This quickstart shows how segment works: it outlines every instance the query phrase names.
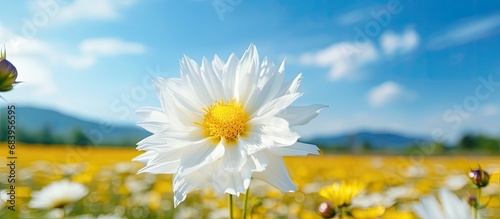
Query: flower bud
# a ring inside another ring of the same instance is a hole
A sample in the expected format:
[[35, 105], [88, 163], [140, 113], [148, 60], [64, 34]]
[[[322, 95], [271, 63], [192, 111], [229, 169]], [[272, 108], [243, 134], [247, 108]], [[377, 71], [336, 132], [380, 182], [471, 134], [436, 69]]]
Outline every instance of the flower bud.
[[17, 74], [17, 70], [13, 64], [9, 62], [6, 58], [6, 52], [4, 49], [0, 54], [0, 91], [3, 92], [7, 91], [12, 90], [14, 84], [19, 82], [16, 82]]
[[323, 202], [318, 206], [317, 211], [320, 216], [324, 218], [333, 218], [336, 214], [336, 210], [333, 208], [331, 203], [329, 202]]
[[471, 170], [468, 175], [474, 185], [475, 185], [479, 188], [485, 187], [488, 185], [490, 176], [489, 175], [489, 174], [480, 167], [479, 168], [479, 169]]

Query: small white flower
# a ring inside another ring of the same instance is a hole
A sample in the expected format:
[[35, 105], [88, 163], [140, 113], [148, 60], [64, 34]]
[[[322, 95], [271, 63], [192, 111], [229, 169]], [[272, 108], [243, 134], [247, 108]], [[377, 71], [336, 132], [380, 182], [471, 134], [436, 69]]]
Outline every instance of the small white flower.
[[408, 185], [403, 185], [399, 186], [391, 187], [384, 192], [385, 195], [387, 199], [397, 201], [397, 199], [401, 199], [406, 198], [410, 199], [417, 198], [420, 194], [420, 192], [416, 189], [415, 189], [413, 185], [407, 184]]
[[226, 208], [218, 208], [214, 210], [213, 210], [209, 213], [207, 218], [213, 218], [211, 219], [220, 218], [226, 218], [227, 216], [228, 209]]
[[425, 168], [421, 166], [409, 166], [404, 173], [405, 177], [410, 178], [422, 178], [426, 176], [427, 172]]
[[62, 180], [60, 181], [54, 182], [45, 187], [41, 190], [37, 192], [33, 192], [31, 201], [27, 204], [30, 208], [39, 209], [47, 209], [62, 208], [68, 205], [81, 199], [88, 194], [87, 188], [83, 185], [79, 183], [74, 182], [70, 182], [67, 180]]
[[116, 163], [114, 167], [114, 171], [119, 174], [126, 174], [135, 172], [134, 168], [133, 163], [129, 162], [118, 162], [120, 163]]
[[277, 66], [265, 57], [261, 63], [255, 45], [251, 45], [239, 61], [233, 53], [225, 63], [216, 55], [211, 62], [204, 58], [200, 66], [192, 59], [185, 57], [181, 60], [181, 78], [158, 78], [154, 83], [162, 108], [141, 108], [137, 113], [145, 119], [137, 124], [154, 134], [139, 142], [137, 149], [147, 151], [133, 160], [148, 164], [139, 172], [147, 172], [157, 174], [173, 174], [174, 205], [176, 206], [186, 198], [187, 193], [196, 190], [211, 187], [220, 193], [227, 193], [238, 196], [246, 191], [252, 177], [263, 180], [283, 191], [295, 191], [296, 187], [291, 181], [283, 161], [282, 156], [304, 156], [308, 154], [319, 154], [316, 146], [297, 142], [299, 135], [289, 128], [305, 124], [318, 115], [319, 111], [326, 106], [314, 105], [299, 107], [289, 105], [302, 95], [298, 90], [301, 75], [286, 83], [284, 79], [284, 62]]
[[[60, 208], [55, 208], [57, 209], [53, 209], [46, 213], [47, 214], [43, 216], [46, 218], [56, 219], [59, 218], [64, 218], [65, 212], [65, 210]], [[86, 219], [88, 219], [87, 217]]]
[[453, 175], [447, 176], [444, 182], [444, 186], [445, 186], [451, 190], [453, 190], [453, 191], [461, 189], [470, 182], [470, 180], [466, 175], [462, 174], [457, 174], [459, 175]]
[[450, 191], [446, 189], [440, 189], [438, 193], [439, 193], [439, 202], [435, 197], [431, 195], [426, 197], [421, 198], [421, 201], [413, 206], [414, 211], [420, 218], [425, 219], [472, 219], [471, 208], [465, 200], [461, 200], [454, 194]]
[[87, 164], [85, 163], [79, 163], [75, 164], [63, 164], [59, 165], [59, 167], [64, 175], [66, 176], [70, 176], [78, 174], [83, 172], [87, 168]]
[[388, 208], [392, 206], [396, 203], [396, 200], [391, 197], [385, 197], [383, 194], [379, 193], [374, 193], [372, 194], [365, 194], [359, 195], [354, 197], [351, 204], [351, 207], [366, 208], [377, 206], [383, 206]]
[[147, 190], [150, 185], [145, 181], [143, 180], [137, 179], [131, 176], [127, 176], [124, 183], [128, 190], [129, 191], [134, 194], [138, 193], [142, 193]]

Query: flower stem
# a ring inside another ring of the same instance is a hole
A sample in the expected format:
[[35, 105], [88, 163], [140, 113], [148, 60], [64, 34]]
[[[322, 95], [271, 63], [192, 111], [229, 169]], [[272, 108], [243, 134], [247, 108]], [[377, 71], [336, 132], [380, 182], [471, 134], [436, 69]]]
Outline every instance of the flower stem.
[[343, 206], [341, 206], [340, 209], [339, 214], [340, 212], [339, 218], [342, 219], [347, 218], [346, 208]]
[[229, 196], [229, 219], [233, 219], [234, 218], [233, 215], [233, 197], [230, 193]]
[[243, 210], [243, 219], [246, 219], [247, 211], [248, 196], [250, 195], [250, 186], [249, 186], [246, 191], [245, 196]]
[[477, 188], [476, 201], [476, 205], [474, 207], [474, 218], [476, 219], [480, 218], [478, 216], [479, 210], [481, 207], [481, 187], [479, 187]]

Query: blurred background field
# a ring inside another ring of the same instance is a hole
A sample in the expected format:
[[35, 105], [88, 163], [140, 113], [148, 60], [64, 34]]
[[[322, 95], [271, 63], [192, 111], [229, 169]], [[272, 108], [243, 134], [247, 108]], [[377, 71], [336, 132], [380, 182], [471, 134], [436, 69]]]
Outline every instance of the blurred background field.
[[[490, 184], [483, 192], [483, 203], [490, 201], [483, 213], [489, 218], [500, 215], [499, 185], [500, 147], [500, 67], [500, 1], [454, 1], [408, 0], [314, 1], [268, 1], [206, 0], [172, 1], [104, 0], [98, 1], [80, 0], [62, 1], [30, 0], [26, 1], [0, 1], [1, 14], [0, 21], [0, 43], [7, 51], [7, 58], [18, 70], [18, 82], [13, 90], [1, 94], [5, 101], [0, 101], [0, 141], [4, 146], [8, 136], [7, 106], [15, 106], [17, 205], [15, 212], [8, 211], [0, 200], [0, 218], [49, 218], [56, 215], [50, 211], [30, 209], [27, 205], [33, 194], [53, 182], [65, 179], [84, 184], [90, 193], [66, 209], [70, 218], [224, 218], [227, 214], [227, 198], [207, 190], [191, 193], [177, 209], [173, 209], [171, 175], [135, 174], [143, 165], [129, 160], [141, 153], [135, 150], [135, 144], [151, 134], [136, 125], [138, 118], [134, 113], [140, 107], [161, 107], [151, 81], [158, 77], [179, 77], [179, 59], [185, 54], [200, 63], [203, 57], [210, 59], [215, 53], [224, 61], [233, 53], [239, 58], [251, 42], [256, 45], [262, 58], [266, 56], [277, 64], [286, 58], [286, 81], [301, 73], [300, 91], [304, 93], [295, 105], [323, 104], [330, 106], [309, 124], [294, 128], [302, 137], [299, 141], [317, 144], [323, 155], [286, 159], [288, 169], [299, 190], [295, 193], [281, 193], [261, 181], [251, 182], [251, 218], [318, 218], [315, 210], [322, 199], [317, 193], [321, 187], [342, 180], [360, 180], [368, 185], [352, 206], [361, 209], [382, 203], [385, 208], [384, 218], [412, 218], [411, 203], [446, 186], [462, 199], [474, 192], [465, 173], [480, 165], [492, 174]], [[7, 146], [0, 148], [0, 191], [7, 187]]]
[[[262, 182], [254, 180], [251, 185], [250, 207], [252, 218], [319, 218], [315, 210], [320, 202], [325, 200], [317, 194], [321, 187], [340, 180], [359, 180], [367, 185], [364, 193], [359, 196], [359, 202], [353, 202], [353, 207], [362, 209], [372, 205], [384, 203], [387, 211], [382, 218], [414, 218], [411, 213], [411, 204], [422, 197], [444, 187], [451, 189], [460, 197], [475, 193], [466, 175], [470, 168], [476, 168], [478, 164], [492, 174], [489, 186], [483, 190], [483, 204], [490, 199], [487, 209], [482, 212], [492, 218], [496, 215], [500, 215], [500, 199], [499, 164], [500, 156], [463, 156], [379, 155], [363, 156], [341, 155], [321, 155], [285, 159], [289, 172], [299, 191], [292, 193], [283, 193]], [[223, 218], [227, 216], [227, 196], [216, 194], [210, 190], [206, 190], [190, 193], [185, 201], [177, 209], [173, 208], [171, 176], [167, 175], [135, 174], [144, 164], [129, 161], [141, 153], [133, 148], [120, 148], [64, 145], [40, 145], [18, 144], [16, 150], [17, 158], [17, 205], [15, 213], [3, 208], [0, 212], [0, 218], [46, 218], [50, 211], [30, 209], [26, 204], [30, 201], [32, 193], [51, 183], [65, 178], [85, 185], [89, 190], [89, 194], [79, 201], [73, 204], [69, 210], [68, 218], [105, 218], [106, 216], [114, 218]], [[0, 171], [1, 178], [6, 179], [8, 170], [2, 155]], [[242, 206], [242, 197], [236, 202], [236, 206]], [[1, 189], [7, 186], [2, 180]], [[237, 217], [240, 212], [236, 211]]]

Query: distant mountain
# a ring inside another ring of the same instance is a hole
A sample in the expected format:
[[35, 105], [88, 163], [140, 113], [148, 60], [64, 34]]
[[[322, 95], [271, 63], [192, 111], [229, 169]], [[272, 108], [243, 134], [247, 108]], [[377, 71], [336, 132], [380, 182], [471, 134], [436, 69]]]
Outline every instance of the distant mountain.
[[[68, 136], [74, 134], [75, 131], [79, 131], [85, 135], [91, 142], [91, 143], [96, 145], [111, 144], [119, 145], [126, 140], [129, 142], [134, 141], [138, 141], [151, 134], [150, 133], [139, 127], [132, 124], [130, 125], [117, 125], [104, 121], [88, 121], [68, 115], [52, 110], [29, 107], [16, 107], [16, 129], [21, 130], [25, 133], [40, 133], [42, 130], [56, 136]], [[7, 108], [2, 108], [0, 112], [2, 121], [6, 121]], [[5, 126], [6, 122], [2, 122], [2, 133]]]
[[428, 140], [428, 138], [424, 137], [411, 136], [407, 136], [400, 134], [389, 132], [381, 132], [359, 131], [361, 132], [354, 133], [331, 136], [325, 136], [307, 139], [302, 140], [302, 141], [319, 145], [326, 147], [358, 146], [362, 146], [367, 145], [374, 149], [391, 148], [404, 148], [420, 142]]
[[[31, 143], [38, 143], [48, 134], [62, 138], [74, 138], [75, 132], [81, 133], [85, 138], [89, 139], [91, 144], [96, 145], [123, 145], [132, 146], [139, 141], [152, 134], [135, 125], [117, 125], [108, 123], [104, 121], [89, 121], [65, 114], [52, 110], [29, 107], [16, 107], [16, 128], [18, 134], [26, 133], [39, 136]], [[353, 147], [362, 147], [368, 145], [371, 149], [404, 148], [413, 144], [427, 140], [427, 138], [415, 136], [407, 136], [391, 132], [382, 132], [360, 131], [360, 132], [338, 135], [325, 136], [307, 139], [301, 139], [301, 141], [316, 144], [325, 147], [340, 147], [344, 146]], [[0, 125], [2, 129], [0, 136], [5, 141], [7, 108], [0, 109], [1, 114]]]

